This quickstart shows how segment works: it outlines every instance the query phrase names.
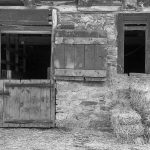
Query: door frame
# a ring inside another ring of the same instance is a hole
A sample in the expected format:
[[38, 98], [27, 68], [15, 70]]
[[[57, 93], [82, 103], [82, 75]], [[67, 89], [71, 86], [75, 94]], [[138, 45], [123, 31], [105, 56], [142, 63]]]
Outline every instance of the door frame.
[[[56, 111], [55, 106], [56, 108], [55, 103], [55, 96], [56, 92], [55, 85], [55, 81], [53, 75], [54, 74], [53, 71], [54, 70], [53, 67], [53, 52], [52, 54], [53, 45], [52, 43], [53, 35], [50, 29], [50, 27], [43, 28], [43, 29], [42, 31], [42, 27], [40, 27], [41, 31], [37, 30], [34, 29], [34, 26], [29, 28], [32, 30], [26, 29], [28, 30], [17, 30], [12, 28], [11, 30], [10, 26], [8, 30], [7, 28], [3, 30], [3, 28], [1, 28], [0, 35], [0, 79], [1, 77], [1, 34], [3, 33], [22, 34], [51, 34], [51, 56], [50, 61], [51, 59], [50, 66], [51, 70], [50, 71], [50, 79], [48, 79], [52, 87], [50, 89], [50, 107], [51, 115], [50, 113], [51, 117], [52, 123], [51, 122], [50, 127], [55, 127], [55, 118], [56, 118], [55, 114], [56, 116], [55, 109]], [[0, 126], [3, 127], [22, 127], [17, 125], [10, 126], [8, 122], [8, 124], [3, 122]], [[4, 81], [5, 83], [5, 80]], [[5, 94], [5, 91], [4, 92]], [[4, 102], [3, 103], [4, 105]], [[4, 111], [3, 112], [4, 114]]]
[[[117, 17], [117, 27], [118, 35], [117, 39], [118, 51], [117, 68], [117, 72], [122, 74], [123, 72], [124, 74], [124, 31], [127, 30], [144, 30], [145, 32], [145, 65], [145, 73], [150, 73], [150, 62], [148, 58], [150, 57], [150, 49], [148, 45], [149, 42], [148, 41], [150, 37], [150, 14], [146, 13], [119, 13]], [[146, 26], [137, 27], [135, 29], [133, 25], [133, 28], [129, 27], [125, 27], [126, 24], [143, 24]]]

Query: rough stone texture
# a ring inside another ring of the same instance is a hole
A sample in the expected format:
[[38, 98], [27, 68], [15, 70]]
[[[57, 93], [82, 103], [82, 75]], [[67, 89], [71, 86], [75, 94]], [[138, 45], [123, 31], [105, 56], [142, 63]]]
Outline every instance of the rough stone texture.
[[84, 128], [92, 128], [104, 131], [105, 130], [109, 130], [111, 129], [110, 118], [110, 112], [108, 108], [107, 110], [107, 106], [113, 101], [124, 99], [126, 99], [128, 95], [129, 84], [128, 80], [128, 76], [124, 75], [118, 75], [117, 78], [108, 84], [103, 82], [95, 83], [74, 82], [64, 81], [57, 81], [56, 110], [56, 125], [59, 126], [65, 126], [69, 128], [79, 127]]
[[106, 32], [107, 34], [107, 43], [108, 44], [104, 45], [104, 48], [107, 52], [107, 59], [106, 57], [107, 64], [107, 68], [108, 74], [113, 73], [111, 74], [117, 73], [117, 57], [118, 53], [117, 42], [117, 35], [116, 18], [116, 14], [114, 13], [89, 13], [91, 14], [85, 13], [58, 13], [58, 23], [57, 28], [59, 29], [63, 28], [66, 29], [66, 31], [70, 28], [76, 30], [81, 30], [79, 31], [85, 30], [89, 32], [91, 31], [100, 32]]
[[90, 82], [78, 82], [56, 81], [57, 87], [56, 104], [56, 126], [64, 126], [72, 128], [73, 127], [92, 128], [101, 130], [105, 130], [107, 128], [111, 129], [110, 118], [109, 106], [112, 101], [116, 101], [116, 99], [126, 99], [127, 93], [129, 92], [121, 92], [128, 89], [129, 89], [129, 84], [128, 80], [129, 80], [127, 75], [117, 75], [117, 55], [118, 51], [117, 46], [117, 37], [116, 18], [116, 14], [110, 13], [81, 13], [58, 13], [58, 22], [57, 29], [70, 29], [79, 30], [94, 31], [98, 32], [102, 31], [107, 33], [107, 39], [108, 43], [104, 46], [107, 52], [107, 72], [108, 82], [96, 82], [98, 83], [93, 82], [89, 83]]

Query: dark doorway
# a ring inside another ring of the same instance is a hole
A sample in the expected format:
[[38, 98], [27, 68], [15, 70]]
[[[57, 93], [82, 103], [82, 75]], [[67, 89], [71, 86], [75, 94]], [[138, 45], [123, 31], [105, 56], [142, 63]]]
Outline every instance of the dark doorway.
[[124, 73], [145, 73], [145, 30], [125, 30], [124, 36], [125, 34], [124, 41]]
[[6, 74], [8, 70], [10, 70], [12, 79], [47, 79], [48, 77], [48, 69], [50, 68], [51, 48], [51, 35], [47, 34], [2, 34], [1, 36], [2, 40], [1, 49], [1, 60], [2, 78], [6, 78]]

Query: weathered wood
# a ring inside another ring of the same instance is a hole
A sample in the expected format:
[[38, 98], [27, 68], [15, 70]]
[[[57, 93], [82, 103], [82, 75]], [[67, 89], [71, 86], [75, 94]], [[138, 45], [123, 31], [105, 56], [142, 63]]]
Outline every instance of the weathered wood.
[[89, 70], [95, 69], [95, 46], [93, 45], [85, 45], [85, 68], [86, 70], [91, 69]]
[[[44, 86], [46, 87], [43, 86], [40, 88], [32, 86], [29, 87], [24, 85], [31, 85], [40, 84], [45, 85], [50, 84], [50, 81], [46, 80], [10, 80], [6, 80], [5, 83], [10, 84], [18, 85], [20, 84], [25, 86], [16, 87], [7, 86], [3, 89], [9, 91], [10, 95], [6, 97], [5, 95], [4, 99], [5, 104], [4, 111], [4, 126], [18, 127], [22, 123], [21, 127], [49, 127], [53, 126], [54, 123], [52, 123], [51, 116], [51, 112], [52, 112], [51, 108], [56, 106], [53, 102], [54, 105], [51, 105], [50, 97], [50, 87]], [[55, 112], [52, 113], [55, 114]]]
[[5, 85], [6, 88], [9, 87], [7, 88], [12, 87], [10, 88], [19, 87], [30, 87], [41, 88], [45, 87], [50, 88], [51, 86], [51, 84], [49, 83], [42, 83], [44, 84], [40, 83], [36, 83], [30, 82], [32, 83], [28, 82], [30, 83], [17, 83], [11, 82], [13, 83], [6, 82]]
[[110, 6], [115, 5], [120, 5], [118, 6], [122, 5], [122, 1], [120, 0], [116, 1], [110, 0], [78, 0], [78, 5], [81, 6], [85, 6], [83, 7], [88, 6], [97, 5], [95, 6], [102, 5], [106, 5]]
[[81, 70], [67, 69], [55, 69], [55, 76], [74, 76], [89, 77], [106, 77], [106, 70]]
[[119, 11], [121, 7], [122, 6], [109, 6], [103, 5], [105, 6], [98, 6], [84, 7], [79, 7], [78, 10], [88, 12], [86, 11], [90, 12], [94, 12], [101, 11], [106, 12], [104, 11], [109, 12]]
[[85, 81], [100, 82], [103, 82], [107, 80], [107, 78], [105, 77], [100, 78], [98, 77], [95, 78], [91, 77], [85, 77]]
[[80, 30], [66, 30], [68, 29], [64, 30], [62, 29], [59, 29], [55, 30], [56, 35], [55, 33], [56, 38], [57, 37], [91, 37], [102, 38], [106, 38], [107, 36], [106, 30], [105, 32], [104, 30], [94, 31]]
[[0, 0], [0, 6], [23, 6], [23, 4], [21, 0]]
[[84, 77], [74, 76], [75, 77], [71, 76], [55, 76], [55, 80], [66, 81], [84, 81]]
[[94, 68], [98, 70], [102, 70], [106, 69], [106, 61], [107, 51], [104, 46], [100, 45], [95, 45], [95, 55], [94, 60], [95, 64], [94, 62]]
[[57, 68], [64, 68], [65, 66], [65, 45], [56, 45], [54, 49], [54, 67]]
[[65, 68], [74, 68], [75, 56], [74, 45], [65, 45]]
[[77, 69], [84, 69], [85, 65], [85, 63], [84, 60], [85, 62], [84, 57], [85, 59], [84, 54], [85, 54], [84, 47], [86, 46], [82, 45], [74, 45], [75, 49], [75, 59], [74, 68]]
[[21, 25], [49, 25], [48, 20], [49, 19], [48, 16], [49, 12], [48, 9], [0, 9], [0, 23], [6, 25], [10, 25], [14, 24]]
[[107, 44], [107, 38], [91, 38], [89, 37], [90, 38], [86, 37], [88, 38], [82, 37], [77, 37], [79, 38], [75, 37], [55, 37], [55, 44]]
[[52, 30], [52, 27], [50, 26], [21, 26], [23, 25], [19, 26], [20, 25], [13, 26], [9, 26], [9, 25], [7, 26], [1, 26], [1, 33], [10, 33], [14, 34], [12, 33], [21, 34], [51, 34]]
[[[15, 119], [19, 118], [20, 110], [20, 99], [18, 97], [19, 92], [17, 88], [9, 88], [5, 87], [4, 90], [10, 91], [11, 90], [9, 97], [4, 97], [5, 104], [4, 109], [4, 115], [5, 113], [4, 118], [4, 122], [10, 119]], [[20, 81], [13, 81], [17, 83], [18, 82]]]
[[6, 69], [9, 70], [10, 70], [10, 48], [11, 50], [10, 43], [10, 35], [7, 34], [6, 37]]

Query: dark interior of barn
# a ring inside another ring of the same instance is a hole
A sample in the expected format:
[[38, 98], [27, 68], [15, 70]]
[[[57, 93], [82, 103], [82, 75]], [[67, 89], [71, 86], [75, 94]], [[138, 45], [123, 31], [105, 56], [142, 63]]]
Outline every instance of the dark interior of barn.
[[126, 30], [124, 36], [125, 34], [124, 45], [124, 73], [145, 73], [145, 30]]
[[51, 35], [45, 34], [2, 34], [1, 39], [2, 43], [1, 44], [1, 70], [2, 78], [7, 78], [7, 74], [6, 76], [8, 69], [11, 73], [11, 78], [16, 79], [44, 79], [48, 78], [48, 68], [50, 67], [51, 47]]

